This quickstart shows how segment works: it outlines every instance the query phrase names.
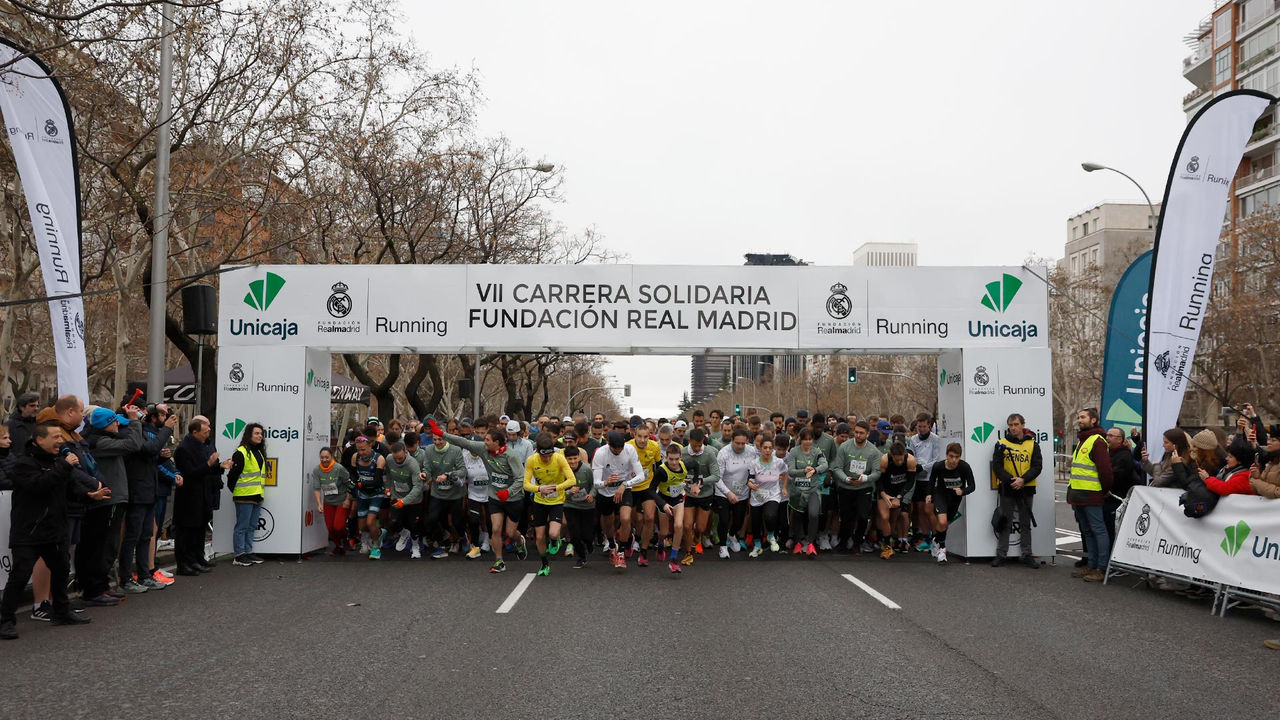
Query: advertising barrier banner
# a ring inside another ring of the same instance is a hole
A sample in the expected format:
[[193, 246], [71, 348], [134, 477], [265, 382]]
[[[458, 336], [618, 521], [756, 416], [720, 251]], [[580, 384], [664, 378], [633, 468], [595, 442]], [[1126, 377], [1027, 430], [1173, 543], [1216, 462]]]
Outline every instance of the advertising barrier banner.
[[1175, 574], [1265, 593], [1280, 594], [1280, 502], [1258, 496], [1232, 495], [1223, 497], [1208, 516], [1196, 519], [1186, 517], [1178, 503], [1181, 490], [1139, 486], [1132, 489], [1123, 518], [1118, 519], [1111, 559], [1117, 562], [1162, 573]]

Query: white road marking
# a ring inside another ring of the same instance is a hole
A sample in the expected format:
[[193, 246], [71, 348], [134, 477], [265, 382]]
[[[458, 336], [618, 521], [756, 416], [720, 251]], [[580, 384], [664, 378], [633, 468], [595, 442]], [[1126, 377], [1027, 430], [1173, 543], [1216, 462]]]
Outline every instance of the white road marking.
[[842, 576], [890, 609], [895, 610], [901, 610], [900, 606], [867, 584], [850, 574], [843, 574]]
[[1056, 532], [1060, 534], [1065, 535], [1076, 537], [1080, 537], [1080, 532], [1077, 530], [1072, 530], [1060, 528], [1055, 528]]
[[536, 573], [527, 573], [509, 595], [506, 599], [496, 611], [497, 614], [504, 614], [509, 613], [523, 594], [534, 580]]
[[1078, 556], [1072, 555], [1064, 553], [1061, 553], [1060, 556], [1074, 560], [1080, 560], [1082, 559]]
[[1060, 546], [1078, 543], [1082, 542], [1081, 538], [1077, 537], [1060, 537], [1055, 539], [1056, 546]]

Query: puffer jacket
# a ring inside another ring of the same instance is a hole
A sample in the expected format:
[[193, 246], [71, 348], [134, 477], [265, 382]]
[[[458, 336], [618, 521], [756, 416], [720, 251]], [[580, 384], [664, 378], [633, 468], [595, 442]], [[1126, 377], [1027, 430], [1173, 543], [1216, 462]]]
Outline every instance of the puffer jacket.
[[1258, 477], [1250, 476], [1250, 483], [1254, 493], [1260, 496], [1273, 499], [1280, 499], [1280, 459], [1269, 462]]

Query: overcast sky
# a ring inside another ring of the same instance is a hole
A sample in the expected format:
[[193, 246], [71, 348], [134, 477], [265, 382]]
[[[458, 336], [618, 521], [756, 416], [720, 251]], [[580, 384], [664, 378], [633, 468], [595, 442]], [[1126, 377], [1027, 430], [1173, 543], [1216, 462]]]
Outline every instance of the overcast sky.
[[[854, 248], [866, 241], [915, 241], [921, 265], [1019, 265], [1028, 254], [1061, 257], [1068, 217], [1105, 199], [1136, 200], [1141, 196], [1122, 176], [1081, 171], [1085, 159], [1129, 172], [1158, 203], [1185, 119], [1180, 100], [1193, 87], [1181, 77], [1182, 37], [1212, 10], [1212, 0], [1078, 0], [1069, 3], [1013, 2], [567, 2], [471, 2], [405, 2], [410, 31], [436, 65], [476, 69], [486, 98], [478, 120], [483, 134], [505, 134], [531, 154], [565, 170], [565, 201], [553, 213], [573, 231], [594, 225], [609, 246], [639, 264], [742, 264], [744, 252], [786, 252], [817, 265], [848, 265]], [[647, 415], [670, 414], [689, 382], [689, 358], [633, 357], [613, 361], [617, 381], [632, 384], [634, 411]]]

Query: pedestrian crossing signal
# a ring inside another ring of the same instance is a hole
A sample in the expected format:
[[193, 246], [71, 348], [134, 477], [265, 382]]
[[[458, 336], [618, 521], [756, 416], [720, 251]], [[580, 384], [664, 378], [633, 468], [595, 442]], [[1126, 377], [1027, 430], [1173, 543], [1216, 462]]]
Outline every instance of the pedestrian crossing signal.
[[735, 404], [734, 409], [734, 414], [740, 416], [741, 416], [742, 408], [741, 404]]
[[848, 383], [852, 384], [857, 382], [857, 367], [847, 367], [848, 375]]

